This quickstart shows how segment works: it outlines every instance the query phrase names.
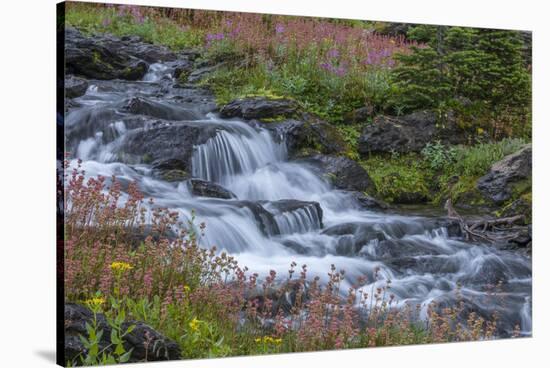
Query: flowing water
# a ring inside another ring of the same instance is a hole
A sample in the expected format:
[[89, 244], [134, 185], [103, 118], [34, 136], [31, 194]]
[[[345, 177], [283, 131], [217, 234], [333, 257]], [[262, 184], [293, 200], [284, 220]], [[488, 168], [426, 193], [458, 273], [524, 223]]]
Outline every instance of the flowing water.
[[[516, 324], [520, 324], [523, 335], [531, 333], [531, 261], [519, 254], [483, 244], [474, 244], [449, 235], [442, 222], [430, 217], [383, 213], [363, 210], [347, 193], [335, 189], [305, 164], [288, 161], [284, 138], [274, 137], [271, 131], [237, 120], [222, 120], [198, 106], [192, 98], [197, 92], [192, 89], [172, 88], [171, 67], [154, 63], [142, 82], [104, 81], [91, 81], [87, 93], [76, 100], [77, 106], [70, 109], [66, 117], [66, 149], [84, 161], [82, 165], [87, 175], [115, 176], [122, 182], [137, 181], [145, 196], [154, 198], [156, 205], [177, 210], [182, 219], [190, 219], [193, 210], [196, 215], [196, 223], [205, 222], [207, 227], [201, 245], [225, 249], [253, 271], [263, 275], [273, 269], [284, 276], [292, 261], [307, 265], [310, 276], [317, 275], [325, 279], [331, 264], [346, 271], [345, 291], [359, 276], [366, 275], [369, 281], [363, 288], [384, 286], [391, 279], [391, 291], [401, 303], [421, 304], [423, 314], [431, 301], [447, 304], [456, 302], [456, 290], [459, 285], [467, 308], [489, 318], [496, 311], [500, 316], [502, 334], [510, 334]], [[165, 120], [184, 121], [207, 128], [215, 128], [215, 135], [193, 148], [192, 159], [193, 177], [218, 183], [236, 195], [234, 199], [219, 199], [193, 196], [186, 182], [166, 182], [152, 175], [152, 166], [139, 161], [124, 160], [123, 143], [133, 132], [154, 128], [156, 119], [146, 118], [139, 119], [120, 107], [132, 96], [138, 96], [157, 103]], [[495, 293], [488, 290], [500, 281], [502, 285]], [[377, 281], [372, 277], [379, 268]]]

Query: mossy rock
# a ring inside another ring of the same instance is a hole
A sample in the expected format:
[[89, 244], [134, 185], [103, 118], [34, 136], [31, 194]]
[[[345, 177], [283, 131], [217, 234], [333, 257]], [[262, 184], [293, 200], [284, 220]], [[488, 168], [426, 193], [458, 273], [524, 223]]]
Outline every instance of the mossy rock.
[[183, 181], [189, 178], [190, 176], [188, 173], [183, 170], [176, 169], [172, 169], [172, 170], [163, 171], [160, 175], [161, 178], [166, 181], [171, 182], [178, 182]]

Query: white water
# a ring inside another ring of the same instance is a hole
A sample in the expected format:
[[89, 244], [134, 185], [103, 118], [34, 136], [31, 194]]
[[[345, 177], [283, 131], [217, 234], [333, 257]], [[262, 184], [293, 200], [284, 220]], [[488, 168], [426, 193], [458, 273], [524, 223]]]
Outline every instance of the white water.
[[[456, 288], [460, 283], [465, 298], [474, 310], [488, 315], [497, 309], [506, 323], [504, 329], [509, 332], [518, 322], [526, 335], [530, 333], [531, 264], [528, 259], [481, 244], [470, 244], [448, 236], [446, 229], [434, 227], [429, 219], [361, 210], [351, 197], [332, 188], [329, 183], [317, 176], [305, 165], [288, 162], [285, 143], [276, 143], [268, 131], [237, 120], [223, 121], [212, 115], [205, 116], [200, 124], [220, 126], [216, 135], [205, 143], [195, 147], [192, 159], [193, 176], [218, 183], [235, 194], [239, 200], [229, 200], [193, 197], [184, 183], [170, 183], [152, 177], [149, 165], [143, 164], [129, 165], [118, 162], [120, 143], [133, 129], [120, 120], [117, 103], [132, 94], [153, 98], [159, 89], [154, 85], [171, 71], [162, 65], [154, 64], [144, 79], [145, 83], [127, 83], [123, 86], [103, 82], [99, 88], [95, 85], [79, 100], [83, 106], [67, 115], [67, 126], [102, 123], [79, 140], [74, 156], [83, 160], [82, 166], [88, 176], [102, 175], [108, 177], [114, 176], [123, 181], [137, 181], [144, 194], [154, 198], [156, 205], [176, 210], [183, 219], [190, 219], [192, 210], [196, 211], [196, 223], [205, 222], [207, 226], [201, 246], [215, 246], [236, 256], [240, 263], [263, 276], [273, 269], [284, 277], [292, 261], [308, 265], [309, 274], [320, 276], [324, 281], [331, 264], [346, 271], [345, 291], [359, 276], [366, 275], [369, 281], [363, 287], [369, 292], [373, 287], [384, 286], [391, 279], [391, 291], [401, 303], [409, 302], [422, 305], [423, 312], [431, 301], [454, 301]], [[258, 202], [272, 216], [277, 229], [262, 227], [252, 209], [242, 204], [242, 200]], [[280, 203], [275, 200], [317, 201], [322, 209], [322, 219], [312, 205], [289, 211], [280, 211]], [[486, 292], [487, 284], [504, 280], [504, 289], [494, 297]], [[349, 224], [355, 227], [350, 231], [337, 230]], [[375, 268], [379, 268], [378, 279], [372, 280]], [[113, 137], [109, 142], [104, 138], [105, 130]], [[370, 233], [376, 234], [376, 238], [367, 238]], [[105, 113], [112, 110], [115, 116]]]

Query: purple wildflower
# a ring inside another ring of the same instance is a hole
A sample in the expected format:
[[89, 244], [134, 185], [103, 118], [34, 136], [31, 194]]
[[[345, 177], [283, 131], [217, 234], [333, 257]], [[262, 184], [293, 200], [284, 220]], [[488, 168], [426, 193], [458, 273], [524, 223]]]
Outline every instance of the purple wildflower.
[[328, 56], [331, 58], [338, 58], [340, 54], [338, 50], [336, 49], [332, 49], [328, 51]]
[[275, 28], [276, 33], [279, 34], [283, 33], [285, 29], [283, 25], [284, 24], [278, 23]]

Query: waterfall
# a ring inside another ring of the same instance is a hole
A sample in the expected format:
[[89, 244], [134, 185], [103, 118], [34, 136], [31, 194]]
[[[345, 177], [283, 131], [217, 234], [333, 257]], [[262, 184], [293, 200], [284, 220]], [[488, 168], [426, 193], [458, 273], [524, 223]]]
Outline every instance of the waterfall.
[[230, 183], [235, 176], [241, 174], [248, 175], [254, 173], [254, 171], [271, 163], [279, 162], [286, 157], [286, 151], [284, 145], [275, 143], [268, 132], [264, 130], [258, 132], [245, 124], [227, 123], [226, 130], [221, 130], [205, 144], [198, 146], [192, 160], [193, 175], [202, 179], [223, 184]]
[[[130, 97], [137, 96], [155, 101], [154, 109], [170, 109], [171, 116], [186, 116], [190, 114], [172, 114], [178, 105], [173, 100], [165, 101], [159, 96], [161, 84], [168, 97], [179, 96], [181, 101], [197, 93], [195, 89], [171, 88], [169, 82], [171, 69], [161, 64], [153, 64], [142, 82], [96, 81], [86, 94], [76, 100], [79, 104], [69, 112], [66, 126], [72, 132], [70, 145], [74, 162], [79, 157], [87, 176], [103, 175], [109, 179], [112, 175], [124, 184], [134, 180], [147, 197], [154, 198], [155, 204], [178, 212], [184, 224], [195, 215], [197, 223], [204, 222], [206, 226], [205, 236], [200, 239], [201, 246], [223, 249], [235, 256], [240, 262], [261, 275], [274, 268], [279, 274], [285, 274], [291, 261], [308, 265], [310, 276], [316, 275], [325, 281], [330, 264], [347, 271], [340, 290], [346, 290], [361, 276], [367, 276], [368, 284], [362, 286], [369, 293], [372, 288], [382, 286], [391, 279], [392, 293], [402, 302], [421, 304], [423, 312], [431, 301], [445, 303], [454, 300], [456, 287], [460, 284], [469, 309], [487, 315], [498, 309], [505, 332], [510, 333], [518, 322], [524, 334], [529, 334], [531, 329], [531, 264], [529, 259], [485, 244], [472, 244], [452, 235], [430, 218], [368, 211], [360, 208], [352, 197], [333, 188], [330, 183], [302, 163], [289, 161], [284, 140], [274, 139], [268, 130], [252, 123], [238, 120], [222, 120], [213, 115], [206, 115], [198, 109], [192, 112], [202, 118], [197, 123], [213, 129], [214, 134], [194, 147], [191, 158], [191, 176], [219, 184], [238, 198], [220, 199], [193, 196], [185, 182], [168, 182], [153, 175], [152, 164], [128, 162], [119, 142], [139, 129], [156, 129], [156, 119], [140, 120], [127, 118], [132, 114], [119, 109]], [[488, 295], [484, 287], [502, 280], [507, 290], [495, 296]], [[178, 142], [169, 142], [174, 150], [178, 150]], [[374, 279], [375, 269], [379, 279]]]

